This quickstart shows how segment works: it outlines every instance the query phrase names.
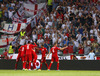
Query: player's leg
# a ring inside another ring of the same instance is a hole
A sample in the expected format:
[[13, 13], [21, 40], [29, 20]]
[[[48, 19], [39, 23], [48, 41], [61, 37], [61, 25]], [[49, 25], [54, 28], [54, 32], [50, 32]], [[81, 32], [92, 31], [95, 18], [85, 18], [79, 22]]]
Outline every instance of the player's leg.
[[40, 71], [42, 67], [42, 61], [40, 64]]
[[43, 59], [45, 60], [43, 60], [47, 68], [48, 68], [48, 65], [46, 61], [46, 58]]
[[23, 66], [26, 70], [26, 66], [28, 59], [27, 54], [25, 57], [24, 66]]
[[54, 59], [53, 57], [51, 60], [50, 66], [49, 64], [48, 70], [50, 70], [52, 63], [53, 65]]
[[41, 70], [43, 62], [43, 58], [41, 58], [40, 69]]
[[48, 65], [46, 61], [45, 64], [48, 69]]
[[33, 62], [33, 69], [36, 70], [36, 65], [35, 65], [37, 58], [37, 56], [35, 56]]
[[15, 71], [17, 68], [17, 66], [20, 59], [19, 55], [16, 60], [15, 67]]
[[57, 63], [57, 70], [59, 70], [59, 60]]
[[32, 55], [30, 55], [32, 54], [28, 55], [29, 65], [29, 70], [31, 70], [31, 65], [32, 59]]
[[36, 70], [36, 66], [35, 63], [37, 62], [33, 62], [33, 69]]
[[31, 61], [29, 61], [29, 70], [31, 70]]
[[58, 56], [56, 57], [55, 58], [56, 63], [57, 61], [57, 70], [59, 70], [59, 60]]
[[41, 70], [43, 62], [43, 58], [41, 58], [40, 69]]
[[25, 58], [24, 55], [21, 59], [23, 64], [23, 71], [25, 68], [25, 64], [24, 66], [25, 62]]

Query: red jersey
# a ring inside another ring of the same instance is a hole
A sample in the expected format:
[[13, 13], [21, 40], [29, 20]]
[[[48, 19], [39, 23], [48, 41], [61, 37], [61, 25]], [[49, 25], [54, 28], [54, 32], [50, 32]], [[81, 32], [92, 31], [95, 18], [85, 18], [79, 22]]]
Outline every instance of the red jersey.
[[31, 54], [32, 54], [32, 49], [35, 47], [37, 47], [36, 43], [35, 45], [30, 44], [26, 44], [28, 45], [25, 45], [26, 49], [26, 55]]
[[23, 45], [18, 49], [20, 50], [18, 50], [21, 57], [25, 55], [25, 46]]
[[63, 50], [63, 54], [68, 54], [68, 48], [67, 48]]
[[68, 53], [73, 53], [73, 46], [68, 46]]
[[38, 34], [38, 39], [40, 39], [40, 37], [44, 36], [42, 34]]
[[91, 43], [92, 43], [96, 40], [92, 38], [90, 39]]
[[7, 56], [8, 52], [4, 52], [3, 55], [6, 56]]
[[33, 49], [32, 51], [32, 56], [34, 57], [38, 56], [37, 55]]
[[42, 56], [43, 57], [47, 56], [46, 55], [47, 50], [45, 47], [38, 49], [41, 50]]
[[77, 53], [81, 54], [84, 54], [84, 49], [83, 48], [79, 48], [79, 52]]
[[52, 56], [58, 56], [57, 53], [58, 49], [59, 50], [61, 49], [55, 46], [53, 47], [52, 47], [50, 51], [52, 52]]

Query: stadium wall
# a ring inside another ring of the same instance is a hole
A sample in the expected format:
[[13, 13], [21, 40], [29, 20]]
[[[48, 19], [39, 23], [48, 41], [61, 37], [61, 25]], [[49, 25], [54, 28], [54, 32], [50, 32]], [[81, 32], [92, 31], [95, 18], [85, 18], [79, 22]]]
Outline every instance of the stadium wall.
[[[76, 61], [70, 60], [60, 60], [60, 70], [100, 70], [100, 61], [98, 60], [80, 60]], [[15, 68], [15, 64], [16, 60], [0, 60], [0, 69], [14, 69]], [[56, 70], [56, 64], [54, 61], [54, 64], [52, 64], [51, 70]], [[21, 61], [19, 61], [18, 68], [18, 69], [22, 69], [22, 65]], [[47, 69], [45, 65], [43, 63], [42, 69], [45, 70]], [[50, 60], [47, 60], [48, 66], [50, 64]]]

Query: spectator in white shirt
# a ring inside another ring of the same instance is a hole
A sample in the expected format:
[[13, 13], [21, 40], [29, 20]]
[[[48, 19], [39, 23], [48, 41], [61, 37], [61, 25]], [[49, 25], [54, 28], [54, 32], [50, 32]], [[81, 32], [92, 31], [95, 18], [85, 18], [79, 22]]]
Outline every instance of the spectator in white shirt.
[[65, 29], [66, 25], [67, 26], [65, 21], [63, 25], [62, 23], [62, 29]]
[[91, 44], [91, 42], [88, 37], [87, 38], [86, 43], [87, 41], [87, 46], [90, 46]]
[[9, 19], [10, 18], [11, 18], [14, 12], [11, 8], [8, 12]]
[[100, 32], [99, 30], [97, 38], [97, 41], [100, 45]]
[[11, 7], [14, 7], [15, 5], [14, 1], [11, 2]]
[[32, 37], [33, 41], [36, 41], [37, 37], [37, 33], [36, 35], [34, 31], [33, 30]]
[[76, 34], [77, 41], [81, 42], [82, 36], [79, 31], [77, 35]]
[[49, 38], [50, 38], [50, 34], [47, 30], [44, 35], [44, 38], [48, 37]]
[[18, 44], [23, 45], [25, 44], [25, 40], [23, 35], [21, 39], [20, 38], [20, 43]]
[[79, 43], [76, 39], [76, 37], [73, 41], [74, 47], [73, 45], [73, 49], [74, 53], [78, 52]]
[[54, 45], [55, 42], [57, 42], [57, 38], [54, 34], [54, 37], [52, 39], [52, 44]]
[[95, 60], [95, 54], [92, 49], [89, 54], [89, 59], [91, 60]]
[[40, 37], [41, 38], [37, 40], [37, 42], [39, 46], [40, 48], [41, 46], [44, 42], [44, 40]]

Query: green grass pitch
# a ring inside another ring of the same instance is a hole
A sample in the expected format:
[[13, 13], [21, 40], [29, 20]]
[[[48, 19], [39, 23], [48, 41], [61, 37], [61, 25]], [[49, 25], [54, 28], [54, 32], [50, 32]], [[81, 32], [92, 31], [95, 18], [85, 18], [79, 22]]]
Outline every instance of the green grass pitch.
[[58, 71], [54, 70], [46, 71], [48, 70], [36, 71], [32, 71], [34, 70], [29, 71], [17, 70], [0, 70], [0, 76], [100, 76], [100, 71], [86, 71], [74, 70], [76, 71], [72, 70], [62, 70]]

